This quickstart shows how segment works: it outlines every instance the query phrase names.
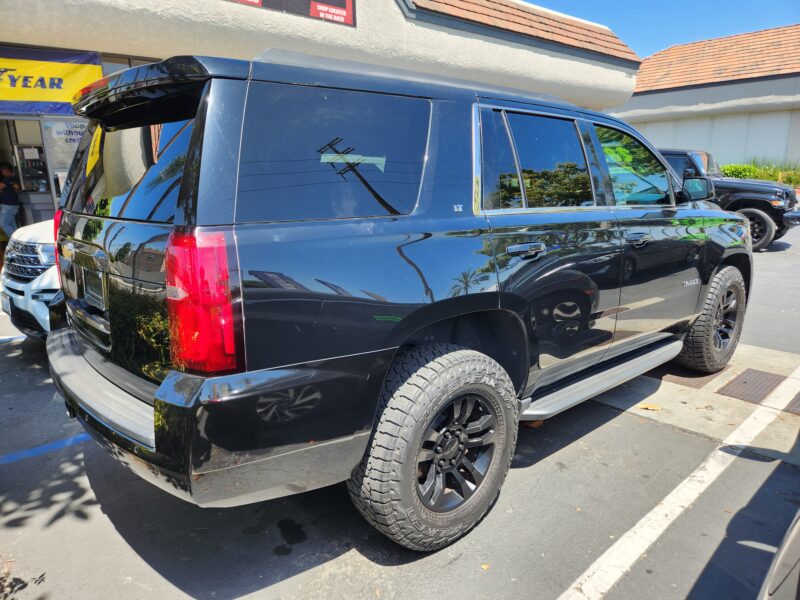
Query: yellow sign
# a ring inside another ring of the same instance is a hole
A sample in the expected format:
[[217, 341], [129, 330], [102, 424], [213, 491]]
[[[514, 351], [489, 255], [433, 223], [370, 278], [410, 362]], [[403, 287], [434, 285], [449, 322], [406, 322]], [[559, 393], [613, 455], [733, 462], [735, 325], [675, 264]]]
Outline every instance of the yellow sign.
[[86, 166], [86, 176], [88, 177], [100, 157], [100, 152], [103, 135], [103, 131], [101, 127], [97, 126], [94, 131], [92, 136], [91, 143], [89, 148]]
[[0, 47], [0, 112], [20, 114], [42, 113], [71, 114], [71, 101], [77, 91], [102, 77], [102, 70], [97, 53], [55, 51], [6, 47]]

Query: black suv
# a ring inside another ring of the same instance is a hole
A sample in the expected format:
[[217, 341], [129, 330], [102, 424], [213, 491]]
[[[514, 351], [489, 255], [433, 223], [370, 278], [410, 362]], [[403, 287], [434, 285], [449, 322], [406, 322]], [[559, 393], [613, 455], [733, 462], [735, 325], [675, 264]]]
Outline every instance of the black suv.
[[751, 277], [750, 239], [746, 219], [702, 200], [710, 190], [704, 177], [679, 181], [654, 149], [626, 124], [604, 115], [520, 93], [353, 65], [308, 66], [181, 56], [122, 72], [83, 89], [74, 110], [91, 121], [73, 163], [59, 214], [58, 261], [69, 326], [52, 333], [47, 342], [53, 378], [69, 410], [118, 460], [162, 488], [204, 507], [225, 507], [269, 499], [346, 481], [355, 504], [369, 522], [398, 543], [419, 550], [438, 549], [465, 534], [488, 512], [498, 495], [514, 453], [519, 420], [543, 420], [672, 358], [709, 373], [724, 368], [739, 339]]
[[739, 212], [748, 218], [750, 222], [753, 250], [757, 251], [765, 248], [774, 241], [782, 237], [790, 227], [800, 224], [800, 214], [797, 210], [797, 199], [795, 190], [787, 185], [772, 181], [730, 178], [724, 176], [712, 155], [705, 151], [661, 149], [661, 153], [678, 174], [685, 176], [703, 175], [712, 180], [715, 191], [715, 202], [726, 210]]

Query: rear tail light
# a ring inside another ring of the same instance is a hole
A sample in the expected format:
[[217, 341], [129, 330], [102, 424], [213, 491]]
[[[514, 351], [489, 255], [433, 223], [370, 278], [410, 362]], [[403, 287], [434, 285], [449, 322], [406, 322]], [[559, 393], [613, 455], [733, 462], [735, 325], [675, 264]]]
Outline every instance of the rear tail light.
[[54, 218], [54, 240], [57, 244], [60, 224], [63, 213], [63, 209], [59, 209], [55, 211]]
[[88, 95], [107, 86], [111, 80], [112, 76], [107, 76], [90, 84], [80, 89], [73, 97], [73, 103], [79, 102], [83, 97]]
[[175, 229], [169, 236], [166, 254], [166, 285], [172, 362], [179, 369], [207, 374], [237, 371], [243, 368], [241, 356], [242, 340], [241, 320], [236, 318], [230, 268], [228, 262], [228, 242], [224, 231], [182, 230]]

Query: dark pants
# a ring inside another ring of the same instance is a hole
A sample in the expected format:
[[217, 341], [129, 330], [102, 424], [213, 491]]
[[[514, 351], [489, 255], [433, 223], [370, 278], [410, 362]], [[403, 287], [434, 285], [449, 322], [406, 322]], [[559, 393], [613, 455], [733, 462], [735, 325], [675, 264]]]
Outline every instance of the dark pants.
[[2, 204], [0, 207], [0, 226], [8, 237], [10, 238], [13, 233], [17, 228], [16, 217], [19, 210], [19, 205], [10, 205]]

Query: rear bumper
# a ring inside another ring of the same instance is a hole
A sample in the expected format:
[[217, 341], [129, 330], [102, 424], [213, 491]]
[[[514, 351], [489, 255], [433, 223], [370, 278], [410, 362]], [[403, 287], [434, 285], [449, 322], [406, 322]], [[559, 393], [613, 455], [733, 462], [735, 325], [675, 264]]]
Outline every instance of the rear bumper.
[[[261, 501], [314, 489], [346, 480], [363, 454], [369, 437], [374, 408], [365, 407], [363, 414], [350, 414], [332, 418], [326, 409], [343, 405], [334, 395], [327, 394], [331, 402], [323, 402], [327, 391], [354, 392], [346, 380], [354, 377], [326, 370], [318, 362], [304, 377], [297, 368], [254, 372], [236, 376], [203, 378], [172, 371], [159, 388], [151, 405], [129, 394], [98, 373], [83, 356], [75, 332], [68, 327], [49, 334], [47, 346], [51, 372], [58, 392], [64, 397], [68, 409], [114, 458], [158, 487], [195, 504], [208, 507], [226, 507]], [[276, 418], [272, 400], [293, 402], [297, 411], [284, 412]], [[316, 382], [314, 394], [297, 390], [299, 383], [305, 389]], [[310, 410], [310, 398], [319, 400]], [[359, 391], [371, 393], [367, 384]]]

